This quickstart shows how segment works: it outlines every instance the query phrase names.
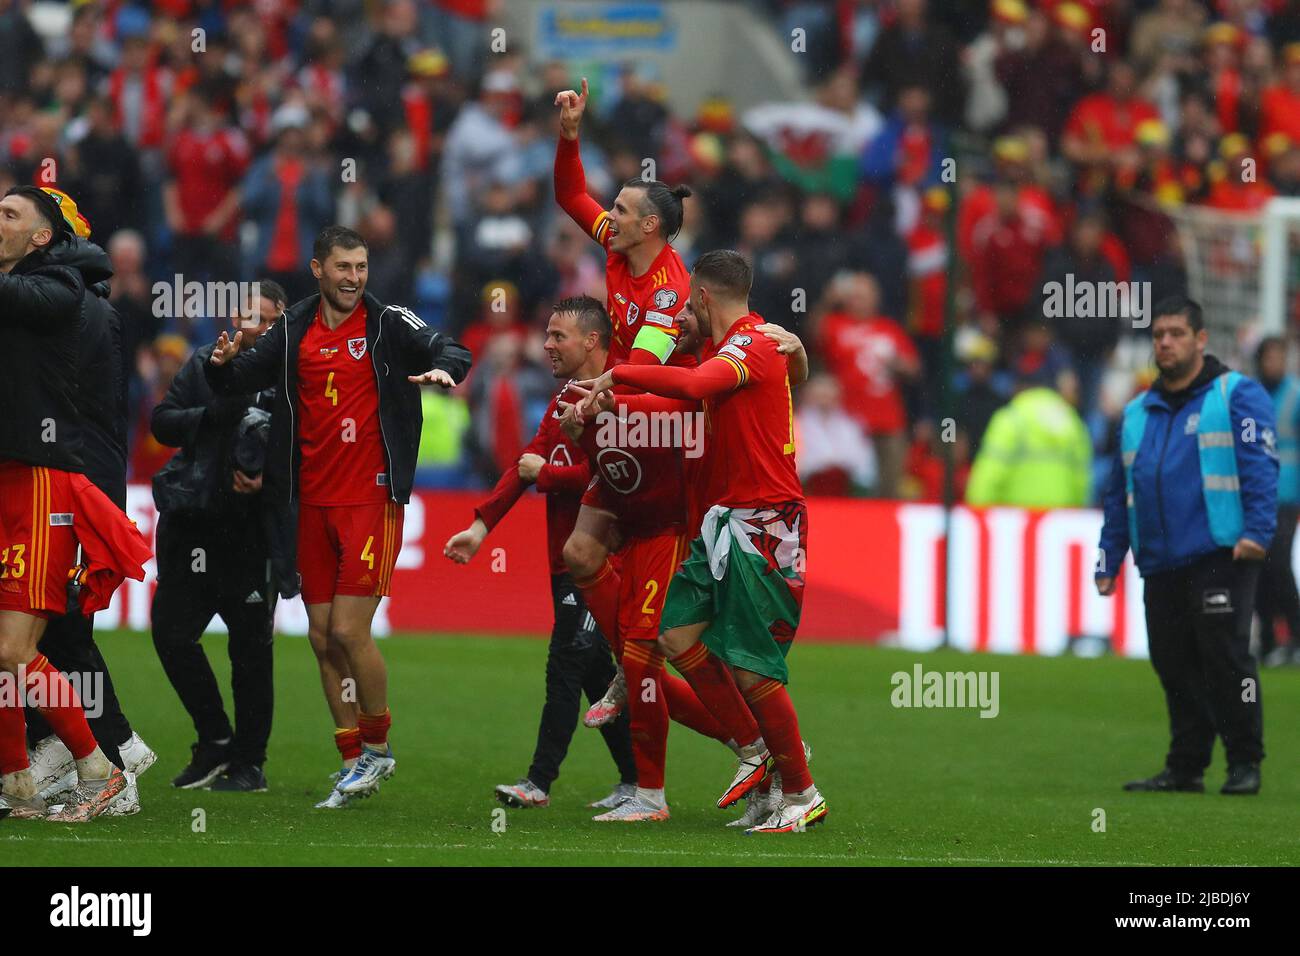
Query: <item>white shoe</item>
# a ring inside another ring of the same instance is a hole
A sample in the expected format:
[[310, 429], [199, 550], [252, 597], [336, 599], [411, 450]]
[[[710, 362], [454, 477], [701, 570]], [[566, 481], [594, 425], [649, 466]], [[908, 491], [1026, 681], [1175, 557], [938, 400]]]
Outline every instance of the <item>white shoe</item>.
[[746, 755], [743, 749], [738, 759], [738, 767], [732, 782], [717, 802], [718, 808], [725, 808], [734, 804], [760, 784], [772, 769], [774, 761], [767, 747], [752, 745], [746, 749], [752, 752]]
[[40, 795], [47, 803], [53, 803], [60, 802], [60, 798], [75, 789], [78, 784], [78, 775], [74, 764], [73, 768], [41, 790]]
[[352, 798], [348, 795], [342, 793], [335, 789], [332, 789], [327, 797], [323, 800], [315, 804], [315, 809], [341, 809], [345, 807], [350, 803]]
[[748, 829], [765, 822], [776, 809], [781, 801], [781, 792], [779, 786], [779, 773], [774, 773], [772, 786], [767, 791], [753, 790], [746, 799], [745, 811], [740, 818], [724, 824], [731, 828], [739, 827]]
[[624, 672], [620, 664], [614, 677], [602, 698], [590, 706], [583, 718], [584, 726], [591, 728], [600, 727], [616, 719], [627, 704], [627, 687]]
[[815, 786], [810, 788], [805, 802], [793, 803], [784, 796], [767, 820], [763, 823], [747, 829], [745, 834], [770, 833], [801, 833], [810, 827], [824, 822], [828, 812], [824, 799]]
[[380, 783], [393, 775], [395, 768], [395, 759], [390, 748], [386, 753], [382, 754], [376, 751], [364, 748], [361, 756], [353, 767], [337, 781], [336, 790], [347, 795], [369, 795], [377, 792]]
[[[137, 783], [137, 774], [128, 769], [125, 774], [127, 782], [125, 789], [112, 801], [104, 812], [104, 816], [129, 816], [139, 813], [141, 808]], [[151, 750], [151, 755], [156, 759]]]
[[602, 799], [589, 804], [590, 808], [607, 809], [613, 809], [635, 796], [636, 788], [636, 783], [619, 783], [609, 795]]
[[521, 809], [535, 807], [543, 808], [549, 805], [549, 796], [528, 779], [523, 777], [516, 785], [497, 785], [494, 792], [498, 800], [507, 806]]
[[656, 807], [644, 801], [639, 797], [634, 795], [606, 813], [592, 817], [595, 822], [652, 822], [668, 820], [670, 816], [667, 806]]
[[138, 777], [148, 770], [157, 761], [157, 755], [140, 737], [138, 733], [133, 732], [128, 741], [124, 744], [119, 746], [119, 753], [128, 773]]
[[33, 780], [38, 791], [44, 791], [62, 778], [71, 773], [74, 778], [70, 786], [76, 786], [76, 776], [75, 760], [66, 745], [55, 735], [51, 734], [39, 741], [28, 756]]

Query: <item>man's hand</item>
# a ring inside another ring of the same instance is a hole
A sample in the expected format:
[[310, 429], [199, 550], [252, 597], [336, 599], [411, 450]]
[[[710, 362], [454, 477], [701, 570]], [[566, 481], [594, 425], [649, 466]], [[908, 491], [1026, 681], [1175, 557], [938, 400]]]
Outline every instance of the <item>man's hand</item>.
[[211, 364], [219, 367], [224, 365], [240, 353], [242, 343], [242, 331], [237, 331], [233, 339], [230, 338], [227, 332], [223, 331], [220, 335], [210, 358]]
[[1115, 577], [1097, 577], [1095, 581], [1098, 593], [1102, 596], [1110, 596], [1114, 594], [1116, 583]]
[[567, 140], [577, 140], [581, 120], [586, 106], [588, 95], [588, 83], [585, 77], [581, 81], [581, 93], [570, 90], [559, 92], [555, 99], [555, 105], [561, 107], [560, 124], [561, 135]]
[[418, 375], [408, 376], [408, 381], [423, 385], [424, 384], [433, 384], [447, 389], [455, 387], [455, 382], [449, 373], [440, 369], [433, 369], [425, 373]]
[[584, 418], [588, 414], [594, 414], [599, 407], [601, 395], [610, 391], [614, 386], [612, 371], [606, 371], [596, 379], [574, 382], [573, 386], [587, 390], [589, 394], [579, 405], [579, 412]]
[[542, 456], [531, 453], [525, 453], [518, 459], [518, 470], [520, 478], [528, 483], [534, 483], [537, 479], [541, 468], [547, 463]]
[[1236, 544], [1233, 550], [1233, 560], [1262, 561], [1266, 559], [1266, 549], [1252, 540], [1243, 537]]
[[456, 563], [465, 564], [475, 555], [487, 534], [487, 529], [482, 519], [476, 518], [470, 527], [451, 536], [444, 546], [444, 556]]
[[790, 384], [797, 386], [807, 380], [809, 368], [807, 353], [801, 340], [797, 335], [774, 323], [766, 322], [755, 327], [755, 330], [774, 340], [777, 344], [778, 354], [789, 355], [788, 364], [791, 373]]
[[585, 427], [580, 415], [577, 403], [572, 404], [561, 402], [557, 406], [561, 413], [559, 421], [561, 429], [568, 438], [575, 442], [579, 442]]
[[790, 354], [803, 350], [803, 344], [798, 336], [778, 324], [770, 322], [766, 322], [754, 327], [755, 331], [759, 332], [774, 340], [777, 344], [777, 350], [779, 354]]
[[260, 473], [256, 478], [251, 478], [241, 471], [236, 469], [233, 474], [233, 489], [236, 493], [243, 494], [253, 494], [258, 492], [262, 489], [263, 477]]

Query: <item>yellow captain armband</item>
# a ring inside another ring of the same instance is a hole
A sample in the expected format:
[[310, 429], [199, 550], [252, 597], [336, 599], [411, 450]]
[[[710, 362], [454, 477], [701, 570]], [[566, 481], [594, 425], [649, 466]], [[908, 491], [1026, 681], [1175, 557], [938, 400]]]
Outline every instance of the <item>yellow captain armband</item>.
[[661, 364], [666, 363], [675, 349], [677, 342], [675, 335], [664, 329], [651, 325], [643, 325], [635, 337], [632, 348], [645, 350], [656, 356]]

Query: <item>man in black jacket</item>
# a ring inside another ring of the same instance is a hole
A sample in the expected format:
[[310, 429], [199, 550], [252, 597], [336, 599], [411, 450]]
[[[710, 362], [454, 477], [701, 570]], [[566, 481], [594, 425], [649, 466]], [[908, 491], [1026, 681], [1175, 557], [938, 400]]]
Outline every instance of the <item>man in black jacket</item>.
[[[103, 812], [128, 785], [124, 773], [112, 764], [94, 739], [82, 707], [66, 680], [37, 649], [49, 617], [67, 612], [67, 583], [77, 561], [75, 520], [100, 517], [97, 509], [113, 507], [92, 486], [85, 490], [80, 421], [76, 405], [79, 331], [85, 285], [78, 269], [49, 261], [49, 250], [69, 241], [72, 233], [53, 197], [33, 186], [14, 186], [0, 201], [0, 408], [0, 526], [4, 535], [0, 594], [0, 679], [21, 682], [31, 704], [36, 689], [44, 695], [39, 709], [74, 757], [79, 784], [53, 819], [82, 823]], [[0, 700], [0, 810], [19, 816], [40, 816], [46, 810], [34, 783], [27, 752], [23, 707]]]
[[[172, 782], [178, 788], [260, 793], [268, 788], [263, 768], [272, 722], [273, 700], [273, 618], [277, 589], [272, 578], [261, 469], [257, 465], [257, 414], [249, 415], [249, 409], [271, 410], [275, 391], [215, 397], [203, 373], [214, 346], [196, 349], [152, 414], [152, 434], [162, 444], [183, 449], [156, 480], [158, 582], [151, 613], [153, 641], [163, 667], [199, 735], [190, 762]], [[219, 615], [228, 628], [235, 716], [233, 730], [213, 673], [199, 642], [213, 615]], [[275, 282], [260, 280], [257, 299], [246, 303], [247, 313], [234, 315], [233, 326], [250, 345], [273, 326], [287, 304], [285, 291]], [[163, 493], [167, 475], [182, 474], [189, 498]]]
[[[105, 251], [89, 240], [90, 226], [67, 194], [47, 188], [75, 236], [47, 251], [47, 262], [77, 268], [85, 283], [79, 332], [76, 407], [82, 425], [82, 453], [85, 474], [120, 510], [126, 510], [126, 382], [120, 318], [108, 300], [112, 266]], [[88, 715], [91, 730], [110, 761], [127, 772], [128, 786], [108, 810], [108, 815], [129, 815], [140, 810], [134, 777], [149, 768], [157, 757], [132, 729], [121, 708], [108, 668], [93, 636], [93, 616], [82, 615], [70, 604], [69, 613], [51, 618], [38, 648], [59, 671], [95, 681], [99, 699]], [[33, 773], [46, 798], [76, 783], [72, 756], [37, 710], [28, 708], [27, 727]]]
[[420, 384], [436, 384], [446, 389], [463, 380], [471, 365], [469, 352], [401, 306], [384, 305], [366, 292], [368, 250], [363, 237], [349, 229], [330, 225], [315, 240], [311, 267], [321, 292], [292, 306], [275, 329], [242, 355], [243, 335], [222, 333], [204, 370], [217, 395], [239, 394], [276, 386], [263, 491], [285, 512], [298, 509], [296, 554], [311, 637], [344, 766], [333, 791], [318, 807], [338, 808], [355, 796], [370, 796], [396, 766], [388, 742], [387, 672], [370, 630], [379, 600], [390, 593], [390, 580], [400, 546], [403, 510], [412, 489], [422, 421]]

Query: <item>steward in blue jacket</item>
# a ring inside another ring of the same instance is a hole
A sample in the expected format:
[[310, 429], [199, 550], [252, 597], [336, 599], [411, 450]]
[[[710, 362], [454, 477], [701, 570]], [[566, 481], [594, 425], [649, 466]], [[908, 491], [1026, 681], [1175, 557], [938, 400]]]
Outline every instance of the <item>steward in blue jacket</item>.
[[[1256, 606], [1260, 624], [1259, 658], [1264, 667], [1300, 663], [1300, 596], [1292, 567], [1292, 553], [1300, 512], [1300, 378], [1287, 374], [1287, 342], [1283, 337], [1269, 336], [1262, 341], [1256, 350], [1256, 373], [1261, 384], [1269, 392], [1274, 404], [1279, 462], [1277, 505], [1277, 531], [1272, 541], [1261, 577]], [[1290, 637], [1289, 643], [1279, 647], [1275, 632], [1275, 618], [1280, 615], [1284, 617]]]
[[1155, 306], [1151, 328], [1159, 377], [1150, 390], [1131, 400], [1123, 412], [1118, 455], [1104, 499], [1104, 516], [1096, 574], [1098, 590], [1103, 596], [1113, 593], [1123, 557], [1130, 549], [1143, 578], [1149, 653], [1167, 697], [1172, 738], [1165, 769], [1152, 778], [1131, 782], [1126, 790], [1203, 792], [1203, 771], [1210, 761], [1216, 732], [1224, 738], [1230, 773], [1221, 793], [1256, 793], [1260, 786], [1259, 765], [1263, 755], [1258, 675], [1248, 644], [1261, 565], [1275, 532], [1278, 467], [1273, 401], [1261, 385], [1204, 353], [1207, 338], [1199, 305], [1178, 296]]

